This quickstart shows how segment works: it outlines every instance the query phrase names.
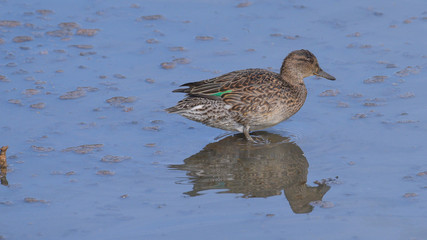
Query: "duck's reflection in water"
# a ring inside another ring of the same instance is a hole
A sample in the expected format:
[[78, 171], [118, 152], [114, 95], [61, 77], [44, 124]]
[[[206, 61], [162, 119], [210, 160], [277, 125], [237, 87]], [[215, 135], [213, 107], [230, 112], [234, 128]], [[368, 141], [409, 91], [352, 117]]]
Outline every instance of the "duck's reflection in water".
[[313, 207], [309, 202], [320, 200], [331, 187], [325, 184], [319, 184], [313, 187], [306, 184], [309, 165], [301, 149], [287, 138], [279, 135], [266, 132], [257, 132], [253, 135], [258, 135], [269, 142], [268, 144], [256, 145], [249, 143], [240, 135], [230, 136], [217, 142], [209, 144], [200, 152], [184, 160], [184, 164], [168, 166], [172, 169], [187, 171], [188, 180], [184, 181], [193, 184], [193, 190], [183, 193], [192, 196], [201, 195], [201, 191], [212, 189], [225, 189], [221, 193], [240, 193], [249, 198], [281, 195], [282, 189], [294, 213], [307, 213], [312, 211]]

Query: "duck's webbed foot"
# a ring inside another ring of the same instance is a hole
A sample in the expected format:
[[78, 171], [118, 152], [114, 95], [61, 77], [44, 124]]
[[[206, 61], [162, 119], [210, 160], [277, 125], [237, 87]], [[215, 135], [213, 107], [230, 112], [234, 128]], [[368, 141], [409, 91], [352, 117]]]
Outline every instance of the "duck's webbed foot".
[[248, 126], [244, 126], [243, 131], [244, 134], [246, 138], [249, 142], [256, 143], [265, 143], [266, 141], [265, 139], [260, 136], [254, 136], [252, 137], [249, 133], [249, 131], [250, 127]]

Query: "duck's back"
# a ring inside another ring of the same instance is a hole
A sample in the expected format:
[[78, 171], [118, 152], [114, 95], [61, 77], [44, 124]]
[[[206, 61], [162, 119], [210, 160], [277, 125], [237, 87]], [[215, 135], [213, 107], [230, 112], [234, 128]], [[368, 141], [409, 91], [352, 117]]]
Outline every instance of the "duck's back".
[[249, 86], [270, 85], [280, 85], [282, 81], [280, 75], [277, 73], [273, 72], [263, 69], [254, 68], [252, 69], [247, 69], [234, 71], [217, 77], [205, 80], [194, 82], [187, 83], [180, 86], [189, 88], [181, 89], [177, 89], [173, 92], [182, 92], [195, 95], [195, 94], [210, 95], [218, 95], [218, 93], [229, 90], [236, 90], [244, 88]]

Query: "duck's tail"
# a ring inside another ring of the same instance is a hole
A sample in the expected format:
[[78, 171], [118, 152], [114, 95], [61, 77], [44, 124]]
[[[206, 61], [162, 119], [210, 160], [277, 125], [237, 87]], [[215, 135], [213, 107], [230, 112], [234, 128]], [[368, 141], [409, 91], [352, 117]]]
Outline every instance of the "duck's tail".
[[175, 113], [180, 111], [181, 110], [176, 107], [178, 106], [172, 106], [174, 107], [166, 108], [165, 110], [166, 112], [171, 113]]

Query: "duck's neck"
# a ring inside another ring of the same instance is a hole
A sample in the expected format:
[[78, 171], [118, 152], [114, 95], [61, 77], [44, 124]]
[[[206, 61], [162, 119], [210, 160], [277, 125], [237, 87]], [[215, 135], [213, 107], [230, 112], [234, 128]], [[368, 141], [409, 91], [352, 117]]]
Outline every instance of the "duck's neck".
[[307, 90], [303, 80], [304, 77], [299, 73], [295, 72], [287, 71], [287, 69], [282, 69], [281, 73], [280, 74], [283, 80], [291, 86], [292, 90], [293, 98], [294, 96], [298, 100], [293, 110], [295, 111], [291, 114], [293, 114], [299, 110], [302, 106], [304, 103], [307, 96]]
[[295, 71], [293, 71], [288, 68], [284, 68], [284, 66], [282, 66], [280, 74], [283, 80], [290, 84], [291, 85], [296, 88], [306, 88], [303, 80], [304, 76], [300, 73]]

